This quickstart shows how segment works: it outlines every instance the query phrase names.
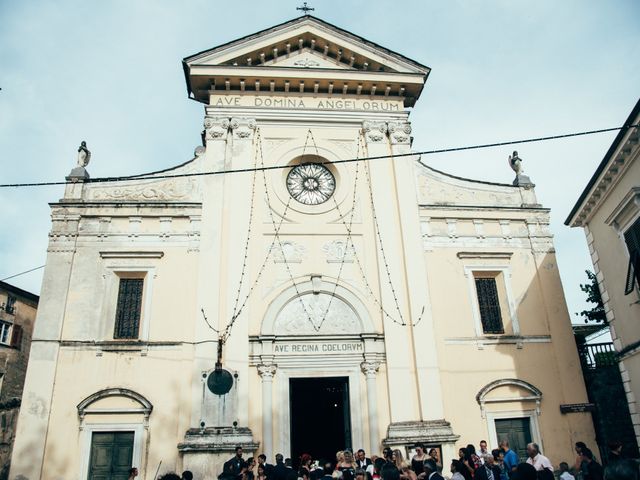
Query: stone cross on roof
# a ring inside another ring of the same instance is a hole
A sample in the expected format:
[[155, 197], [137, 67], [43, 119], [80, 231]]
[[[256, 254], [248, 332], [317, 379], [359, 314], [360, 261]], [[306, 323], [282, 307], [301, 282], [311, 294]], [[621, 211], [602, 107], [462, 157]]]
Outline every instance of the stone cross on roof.
[[298, 10], [303, 11], [305, 15], [307, 15], [309, 11], [314, 11], [315, 9], [311, 7], [307, 6], [307, 2], [304, 2], [302, 7], [297, 7], [296, 10]]

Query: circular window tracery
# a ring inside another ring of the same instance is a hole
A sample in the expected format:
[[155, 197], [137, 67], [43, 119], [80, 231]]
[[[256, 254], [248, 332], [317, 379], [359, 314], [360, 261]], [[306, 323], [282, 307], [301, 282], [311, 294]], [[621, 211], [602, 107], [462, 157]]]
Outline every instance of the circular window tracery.
[[328, 168], [321, 164], [313, 163], [298, 165], [291, 170], [287, 176], [287, 188], [291, 196], [300, 203], [307, 205], [318, 205], [324, 203], [333, 195], [336, 185], [335, 177]]

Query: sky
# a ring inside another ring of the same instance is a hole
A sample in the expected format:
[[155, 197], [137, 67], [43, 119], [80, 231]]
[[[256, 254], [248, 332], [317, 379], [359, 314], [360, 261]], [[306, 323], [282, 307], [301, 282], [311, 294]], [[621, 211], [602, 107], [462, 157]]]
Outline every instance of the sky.
[[[26, 1], [0, 0], [0, 183], [63, 180], [75, 163], [79, 142], [85, 139], [93, 155], [88, 169], [92, 177], [125, 175], [167, 168], [191, 159], [200, 139], [204, 106], [188, 99], [180, 60], [187, 56], [299, 16], [297, 0], [224, 2], [217, 0], [88, 0]], [[405, 0], [399, 3], [377, 0], [310, 0], [318, 17], [433, 68], [425, 88], [411, 115], [415, 150], [469, 145], [617, 126], [621, 125], [640, 96], [640, 57], [636, 49], [640, 39], [640, 2], [632, 0], [538, 0], [534, 1], [506, 0]], [[586, 306], [579, 284], [587, 279], [584, 270], [592, 267], [582, 230], [565, 227], [564, 220], [614, 138], [615, 133], [516, 146], [539, 199], [550, 211], [558, 262], [571, 317]], [[50, 222], [48, 203], [62, 198], [63, 186], [0, 190], [0, 279], [45, 264]], [[511, 183], [514, 174], [506, 163], [513, 146], [422, 158], [430, 166], [456, 175], [488, 181]], [[42, 269], [13, 279], [8, 282], [38, 294], [40, 290]]]

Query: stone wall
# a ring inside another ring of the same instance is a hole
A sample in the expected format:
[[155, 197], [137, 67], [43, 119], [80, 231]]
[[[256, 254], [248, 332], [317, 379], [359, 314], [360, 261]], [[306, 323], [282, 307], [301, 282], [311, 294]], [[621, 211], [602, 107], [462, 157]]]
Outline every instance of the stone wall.
[[[0, 383], [0, 480], [8, 478], [9, 467], [27, 366], [34, 322], [38, 301], [37, 296], [0, 281], [0, 311], [0, 321], [12, 324], [11, 331], [7, 338], [7, 343], [0, 343], [0, 373], [2, 377]], [[9, 296], [16, 299], [13, 309], [7, 307]]]

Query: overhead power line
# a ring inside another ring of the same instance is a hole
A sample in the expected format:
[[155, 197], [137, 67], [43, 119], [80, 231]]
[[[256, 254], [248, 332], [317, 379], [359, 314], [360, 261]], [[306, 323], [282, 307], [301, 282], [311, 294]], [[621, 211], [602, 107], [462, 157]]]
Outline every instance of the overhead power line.
[[19, 273], [0, 279], [0, 281], [5, 281], [22, 275], [41, 269], [45, 267], [45, 265], [43, 265], [36, 267]]
[[[358, 158], [352, 158], [333, 161], [315, 162], [327, 165], [349, 163], [361, 161], [369, 161], [392, 158], [399, 158], [413, 156], [422, 156], [504, 146], [539, 142], [604, 133], [639, 127], [640, 123], [616, 127], [531, 138], [507, 141], [430, 150], [392, 155], [383, 155]], [[292, 168], [292, 165], [275, 165], [250, 168], [189, 173], [159, 175], [147, 174], [113, 177], [99, 177], [85, 180], [84, 183], [108, 183], [126, 181], [142, 181], [146, 180], [178, 178], [245, 173]], [[10, 188], [64, 185], [76, 183], [72, 181], [52, 181], [48, 182], [31, 182], [0, 184], [0, 188]]]

